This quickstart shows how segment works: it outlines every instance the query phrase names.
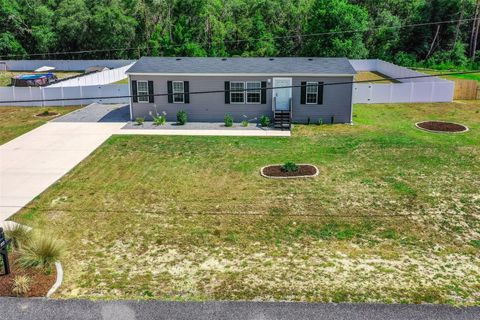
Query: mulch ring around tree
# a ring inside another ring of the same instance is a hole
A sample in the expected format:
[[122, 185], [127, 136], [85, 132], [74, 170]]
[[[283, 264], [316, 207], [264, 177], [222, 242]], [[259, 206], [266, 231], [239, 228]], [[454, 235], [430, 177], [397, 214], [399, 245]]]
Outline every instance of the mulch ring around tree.
[[54, 117], [59, 115], [59, 113], [47, 111], [45, 111], [41, 113], [35, 115], [35, 117]]
[[[56, 280], [56, 267], [52, 268], [50, 273], [46, 274], [44, 270], [40, 268], [22, 268], [15, 262], [18, 256], [15, 254], [10, 254], [9, 256], [11, 273], [8, 275], [0, 275], [0, 296], [17, 296], [12, 291], [15, 276], [28, 276], [30, 280], [30, 289], [24, 297], [45, 297], [48, 292], [55, 282]], [[1, 272], [3, 272], [3, 267], [1, 267]]]
[[318, 175], [319, 171], [317, 167], [313, 165], [307, 164], [298, 164], [298, 170], [294, 172], [289, 172], [282, 170], [282, 165], [271, 165], [263, 167], [260, 171], [261, 175], [268, 178], [280, 178], [278, 179], [287, 178], [301, 178], [314, 177]]
[[419, 122], [415, 124], [417, 128], [428, 131], [432, 132], [445, 133], [458, 133], [465, 132], [469, 130], [466, 126], [459, 124], [450, 122], [436, 121], [422, 121], [424, 122]]

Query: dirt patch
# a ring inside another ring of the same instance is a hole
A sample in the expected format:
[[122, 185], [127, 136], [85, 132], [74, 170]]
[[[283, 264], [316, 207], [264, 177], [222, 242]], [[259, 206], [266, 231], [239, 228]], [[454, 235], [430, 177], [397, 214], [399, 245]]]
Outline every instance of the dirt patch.
[[469, 129], [465, 126], [460, 124], [448, 122], [438, 121], [423, 121], [425, 122], [420, 122], [415, 125], [418, 127], [429, 131], [440, 132], [464, 132], [468, 130]]
[[308, 177], [312, 177], [318, 175], [318, 170], [315, 166], [307, 164], [298, 165], [298, 170], [293, 172], [289, 172], [282, 170], [282, 165], [272, 165], [261, 168], [261, 173], [263, 176], [275, 178], [285, 178]]
[[35, 115], [35, 117], [52, 117], [60, 115], [58, 114], [60, 113], [45, 111], [47, 112], [43, 112]]
[[8, 275], [4, 275], [0, 276], [0, 296], [17, 296], [12, 291], [15, 276], [28, 276], [30, 279], [30, 291], [24, 296], [29, 297], [45, 297], [47, 293], [56, 281], [56, 269], [52, 268], [51, 274], [46, 274], [43, 269], [35, 268], [21, 268], [15, 262], [18, 256], [14, 254], [9, 255], [10, 261], [11, 273]]

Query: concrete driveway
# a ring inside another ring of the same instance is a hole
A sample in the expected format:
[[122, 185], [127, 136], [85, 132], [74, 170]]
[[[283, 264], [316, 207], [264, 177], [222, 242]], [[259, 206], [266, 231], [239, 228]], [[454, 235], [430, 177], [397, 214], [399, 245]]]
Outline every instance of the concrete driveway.
[[[111, 113], [112, 109], [123, 108], [119, 105], [109, 106], [104, 108], [100, 105], [95, 112], [87, 112], [96, 106], [93, 105], [59, 118], [44, 125], [0, 146], [0, 223], [10, 217], [78, 164], [114, 133], [124, 126], [126, 122], [106, 121], [102, 121], [106, 115]], [[83, 121], [74, 121], [75, 117], [82, 117]], [[122, 118], [113, 118], [119, 120]]]

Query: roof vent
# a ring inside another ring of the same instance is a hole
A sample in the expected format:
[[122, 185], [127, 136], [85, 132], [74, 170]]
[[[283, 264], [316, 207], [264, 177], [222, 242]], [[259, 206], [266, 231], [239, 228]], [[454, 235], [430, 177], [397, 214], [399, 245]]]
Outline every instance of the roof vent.
[[273, 58], [269, 58], [270, 61], [273, 61], [275, 59]]
[[223, 58], [220, 60], [225, 61], [227, 60], [227, 58]]
[[177, 61], [183, 60], [180, 58], [176, 58]]

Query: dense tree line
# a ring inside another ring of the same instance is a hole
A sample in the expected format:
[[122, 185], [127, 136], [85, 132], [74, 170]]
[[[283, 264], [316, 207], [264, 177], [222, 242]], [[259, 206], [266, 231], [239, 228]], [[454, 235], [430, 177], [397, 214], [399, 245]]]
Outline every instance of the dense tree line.
[[[142, 55], [227, 56], [344, 56], [352, 58], [379, 58], [407, 65], [421, 64], [448, 67], [454, 66], [472, 67], [476, 54], [477, 36], [480, 23], [471, 20], [460, 23], [436, 24], [418, 27], [397, 28], [404, 25], [472, 18], [479, 16], [477, 0], [251, 0], [0, 0], [0, 56], [15, 55], [19, 58], [33, 53], [42, 55], [30, 58], [135, 58]], [[90, 50], [98, 51], [55, 55], [42, 53]], [[356, 30], [362, 32], [344, 32]]]

